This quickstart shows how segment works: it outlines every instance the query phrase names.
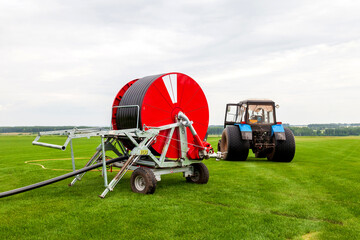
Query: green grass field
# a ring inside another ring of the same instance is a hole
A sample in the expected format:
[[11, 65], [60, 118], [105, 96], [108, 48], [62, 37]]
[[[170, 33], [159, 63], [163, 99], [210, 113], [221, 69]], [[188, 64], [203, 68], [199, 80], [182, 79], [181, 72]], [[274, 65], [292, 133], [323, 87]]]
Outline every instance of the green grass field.
[[[293, 163], [277, 163], [254, 159], [252, 154], [247, 162], [236, 162], [204, 160], [209, 169], [210, 177], [208, 184], [200, 185], [187, 183], [181, 174], [164, 175], [154, 195], [135, 194], [131, 191], [129, 181], [131, 173], [127, 173], [114, 190], [104, 200], [98, 197], [104, 188], [100, 172], [88, 172], [80, 183], [68, 188], [69, 179], [25, 193], [0, 199], [0, 239], [360, 239], [360, 137], [298, 137], [296, 155]], [[63, 151], [32, 146], [33, 136], [0, 136], [0, 192], [28, 185], [67, 173], [66, 169], [71, 169], [71, 160], [59, 160], [70, 157], [70, 150]], [[99, 142], [99, 138], [74, 140], [75, 156], [81, 158], [90, 158]], [[38, 162], [48, 169], [24, 161], [54, 159]], [[79, 159], [76, 167], [81, 168], [87, 160]], [[217, 137], [209, 138], [211, 144], [216, 147]], [[112, 172], [110, 178], [117, 173]]]

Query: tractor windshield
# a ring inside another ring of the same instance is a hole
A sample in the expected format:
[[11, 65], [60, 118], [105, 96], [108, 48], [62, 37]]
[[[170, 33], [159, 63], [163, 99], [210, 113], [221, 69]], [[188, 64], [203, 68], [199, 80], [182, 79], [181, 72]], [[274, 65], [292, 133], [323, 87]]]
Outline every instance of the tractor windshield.
[[273, 105], [263, 104], [249, 104], [248, 107], [248, 113], [247, 115], [248, 119], [248, 123], [253, 124], [273, 124], [274, 122], [274, 110]]

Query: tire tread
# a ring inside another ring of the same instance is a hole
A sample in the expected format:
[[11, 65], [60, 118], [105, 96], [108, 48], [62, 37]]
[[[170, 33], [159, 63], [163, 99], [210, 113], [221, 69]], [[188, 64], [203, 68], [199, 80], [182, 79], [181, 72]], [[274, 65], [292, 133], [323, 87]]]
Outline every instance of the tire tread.
[[268, 160], [276, 162], [290, 162], [294, 159], [296, 145], [295, 144], [295, 140], [294, 136], [292, 132], [289, 128], [285, 128], [284, 127], [286, 140], [282, 141], [275, 141], [276, 145], [274, 151], [268, 155]]

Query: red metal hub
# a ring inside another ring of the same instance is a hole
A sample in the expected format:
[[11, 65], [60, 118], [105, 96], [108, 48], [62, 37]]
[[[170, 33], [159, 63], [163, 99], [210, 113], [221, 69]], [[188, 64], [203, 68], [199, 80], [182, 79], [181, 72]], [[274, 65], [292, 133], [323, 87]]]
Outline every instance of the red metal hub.
[[180, 111], [184, 111], [180, 108], [178, 107], [175, 107], [172, 111], [171, 116], [171, 120], [172, 118], [175, 123], [177, 120], [177, 116]]

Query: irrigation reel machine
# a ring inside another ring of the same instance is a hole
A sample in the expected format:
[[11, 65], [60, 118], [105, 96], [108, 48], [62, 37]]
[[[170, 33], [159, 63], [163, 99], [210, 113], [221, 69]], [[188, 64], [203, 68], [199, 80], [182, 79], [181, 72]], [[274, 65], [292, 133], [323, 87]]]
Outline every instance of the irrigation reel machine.
[[[26, 191], [53, 183], [71, 177], [75, 177], [69, 185], [73, 185], [82, 178], [87, 171], [101, 167], [104, 180], [105, 189], [99, 197], [104, 198], [108, 192], [113, 190], [116, 185], [129, 169], [133, 171], [130, 181], [132, 191], [147, 194], [154, 193], [157, 182], [161, 180], [161, 175], [181, 172], [187, 181], [200, 184], [208, 183], [209, 175], [207, 167], [202, 162], [203, 158], [217, 157], [210, 144], [204, 141], [207, 131], [209, 119], [209, 113], [207, 100], [200, 86], [190, 77], [181, 73], [169, 73], [144, 77], [128, 82], [116, 95], [112, 108], [112, 129], [108, 130], [98, 129], [78, 129], [55, 131], [41, 132], [32, 143], [35, 145], [63, 150], [70, 144], [73, 172], [35, 184], [6, 192], [0, 193], [0, 198]], [[76, 170], [72, 140], [78, 138], [87, 138], [96, 136], [101, 138], [101, 143], [97, 148], [95, 153], [82, 169]], [[61, 145], [40, 142], [40, 138], [48, 135], [63, 135], [67, 136], [65, 143]], [[106, 166], [111, 165], [121, 168], [114, 178], [108, 183]], [[118, 158], [106, 159], [106, 151], [111, 151], [116, 154]]]

